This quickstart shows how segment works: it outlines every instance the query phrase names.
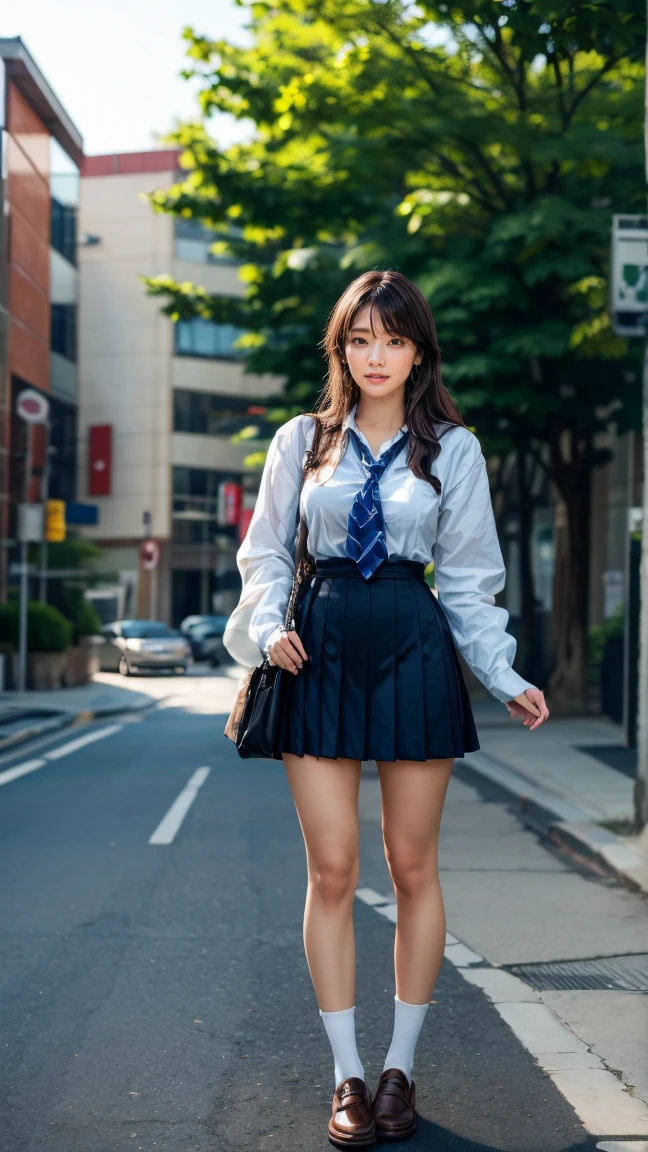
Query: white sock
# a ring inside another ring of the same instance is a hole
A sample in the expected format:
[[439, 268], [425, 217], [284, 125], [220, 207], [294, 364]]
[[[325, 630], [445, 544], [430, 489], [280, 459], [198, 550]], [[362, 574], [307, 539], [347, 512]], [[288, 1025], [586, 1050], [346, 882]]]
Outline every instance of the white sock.
[[403, 1071], [411, 1084], [415, 1049], [422, 1024], [429, 1006], [429, 1002], [418, 1005], [401, 1001], [396, 994], [395, 998], [395, 1013], [394, 1030], [391, 1045], [384, 1064], [383, 1071], [392, 1068], [397, 1068]]
[[364, 1070], [357, 1051], [355, 1029], [355, 1006], [348, 1009], [332, 1012], [324, 1012], [319, 1010], [332, 1048], [335, 1065], [335, 1088], [339, 1085], [341, 1081], [351, 1077], [359, 1077], [364, 1080]]

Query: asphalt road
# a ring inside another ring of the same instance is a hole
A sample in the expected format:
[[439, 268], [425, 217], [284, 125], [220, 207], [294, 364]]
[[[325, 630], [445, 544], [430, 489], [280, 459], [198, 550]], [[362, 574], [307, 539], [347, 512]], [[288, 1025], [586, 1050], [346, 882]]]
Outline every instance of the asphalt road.
[[[0, 787], [0, 1022], [0, 1149], [4, 1152], [190, 1152], [250, 1149], [310, 1152], [329, 1147], [325, 1136], [332, 1090], [332, 1061], [303, 955], [301, 921], [305, 884], [304, 847], [281, 763], [241, 761], [222, 733], [224, 718], [190, 706], [152, 711]], [[587, 1136], [571, 1108], [478, 989], [467, 984], [449, 963], [445, 963], [417, 1052], [416, 1073], [420, 1131], [407, 1148], [448, 1152], [592, 1152], [597, 1140]], [[375, 1086], [390, 1039], [393, 1009], [392, 924], [358, 901], [356, 908], [359, 974], [357, 996], [359, 1044], [370, 1086]], [[148, 842], [192, 778], [191, 803], [170, 844]], [[63, 732], [40, 748], [3, 759], [0, 772], [109, 725]]]

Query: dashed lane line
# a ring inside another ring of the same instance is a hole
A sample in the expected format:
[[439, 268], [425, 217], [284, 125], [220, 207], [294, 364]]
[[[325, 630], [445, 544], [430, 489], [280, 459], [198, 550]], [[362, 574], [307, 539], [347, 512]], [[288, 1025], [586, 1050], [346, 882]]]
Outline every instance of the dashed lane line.
[[0, 773], [0, 786], [7, 784], [14, 780], [37, 770], [44, 766], [47, 762], [43, 759], [34, 759], [15, 766]]
[[178, 795], [165, 815], [149, 839], [148, 843], [154, 845], [168, 845], [172, 843], [183, 822], [196, 798], [199, 790], [205, 782], [211, 771], [210, 767], [201, 767], [195, 771], [186, 785]]
[[[481, 956], [448, 932], [446, 936], [445, 956], [457, 969], [465, 980], [481, 989], [521, 1043], [548, 1075], [572, 1107], [588, 1132], [595, 1136], [648, 1136], [648, 1107], [644, 1101], [631, 1095], [627, 1088], [553, 1010], [543, 1003], [534, 989], [512, 974], [491, 965]], [[359, 899], [395, 925], [397, 907], [392, 897], [384, 897], [370, 888], [358, 888], [355, 893]], [[629, 1141], [607, 1140], [596, 1145], [600, 1152], [648, 1152], [648, 1141], [640, 1140]]]
[[113, 734], [121, 729], [121, 723], [89, 733], [43, 754], [42, 757], [23, 762], [0, 772], [0, 787], [42, 768], [50, 761], [54, 761], [62, 758], [93, 742]]
[[44, 757], [49, 760], [57, 760], [80, 749], [89, 744], [112, 735], [121, 730], [122, 724], [116, 724], [88, 733], [83, 736], [77, 738], [44, 754]]

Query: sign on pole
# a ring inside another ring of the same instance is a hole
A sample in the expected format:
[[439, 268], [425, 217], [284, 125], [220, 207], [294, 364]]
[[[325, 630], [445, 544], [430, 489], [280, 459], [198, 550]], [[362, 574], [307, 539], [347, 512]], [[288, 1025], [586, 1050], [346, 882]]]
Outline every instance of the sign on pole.
[[18, 394], [16, 402], [16, 410], [19, 417], [30, 424], [46, 423], [49, 415], [50, 405], [46, 398], [34, 389], [25, 389]]
[[140, 559], [142, 568], [147, 571], [152, 571], [156, 569], [159, 563], [160, 555], [160, 545], [156, 540], [148, 539], [143, 541], [140, 547]]

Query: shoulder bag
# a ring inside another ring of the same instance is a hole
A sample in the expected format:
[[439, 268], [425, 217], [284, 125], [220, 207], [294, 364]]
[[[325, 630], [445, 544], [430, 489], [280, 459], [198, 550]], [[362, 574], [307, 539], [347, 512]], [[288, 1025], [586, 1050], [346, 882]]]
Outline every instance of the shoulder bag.
[[[285, 729], [285, 708], [290, 679], [295, 674], [272, 663], [266, 654], [261, 664], [253, 667], [246, 676], [239, 690], [235, 703], [224, 730], [225, 734], [235, 742], [240, 758], [281, 759], [282, 742]], [[306, 542], [307, 536], [307, 526], [300, 513], [298, 521], [299, 535], [296, 553], [294, 577], [284, 621], [284, 629], [293, 630], [295, 626], [294, 613], [303, 582], [314, 568], [313, 560], [308, 554]], [[298, 502], [299, 506], [304, 477], [303, 469]]]

